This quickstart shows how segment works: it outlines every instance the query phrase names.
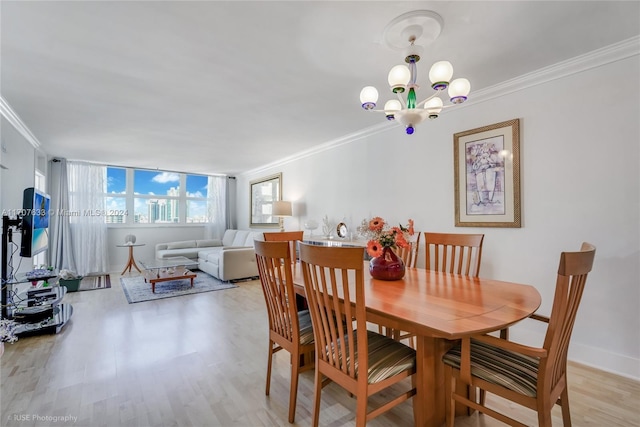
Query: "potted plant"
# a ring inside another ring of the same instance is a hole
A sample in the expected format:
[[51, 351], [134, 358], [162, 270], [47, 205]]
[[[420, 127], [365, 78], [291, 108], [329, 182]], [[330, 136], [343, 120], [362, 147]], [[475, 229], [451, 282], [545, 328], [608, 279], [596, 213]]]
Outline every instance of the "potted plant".
[[79, 275], [78, 275], [73, 271], [63, 269], [60, 271], [59, 278], [59, 286], [66, 286], [68, 292], [74, 292], [78, 291], [80, 283], [84, 277]]
[[409, 247], [409, 240], [414, 234], [414, 221], [410, 218], [406, 226], [400, 225], [396, 227], [391, 227], [380, 217], [375, 217], [369, 220], [363, 220], [358, 230], [361, 235], [368, 239], [367, 248], [367, 252], [372, 258], [370, 262], [369, 271], [373, 278], [381, 280], [399, 280], [403, 278], [405, 273], [405, 267], [401, 258], [396, 255], [393, 249]]

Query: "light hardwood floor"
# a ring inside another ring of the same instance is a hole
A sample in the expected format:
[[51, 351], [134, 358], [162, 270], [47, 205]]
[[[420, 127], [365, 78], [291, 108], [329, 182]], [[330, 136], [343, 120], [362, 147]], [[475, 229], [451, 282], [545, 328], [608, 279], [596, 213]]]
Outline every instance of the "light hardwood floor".
[[[74, 306], [73, 318], [61, 334], [26, 338], [6, 347], [1, 360], [1, 426], [72, 426], [76, 427], [161, 426], [287, 426], [289, 374], [288, 354], [281, 352], [275, 357], [270, 397], [264, 394], [267, 359], [267, 317], [259, 281], [241, 282], [238, 288], [128, 305], [122, 291], [118, 274], [112, 274], [112, 289], [69, 293], [64, 301]], [[622, 427], [640, 426], [640, 384], [634, 381], [571, 363], [569, 381], [573, 426]], [[324, 426], [354, 426], [355, 401], [337, 385], [331, 384], [323, 390], [320, 424]], [[313, 394], [313, 372], [301, 374], [295, 425], [309, 425]], [[411, 403], [407, 402], [371, 422], [371, 426], [413, 426]], [[488, 397], [488, 401], [533, 426], [537, 425], [534, 412]], [[457, 417], [456, 427], [495, 427], [503, 425], [487, 416]], [[560, 410], [557, 406], [554, 410], [554, 426], [562, 426]]]

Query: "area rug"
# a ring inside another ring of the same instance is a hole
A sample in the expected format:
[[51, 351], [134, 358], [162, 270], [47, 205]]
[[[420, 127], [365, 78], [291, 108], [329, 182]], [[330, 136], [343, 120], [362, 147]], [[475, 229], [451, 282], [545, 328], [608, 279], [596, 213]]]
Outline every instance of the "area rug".
[[136, 303], [140, 302], [180, 296], [198, 293], [214, 291], [239, 287], [231, 283], [221, 281], [203, 272], [196, 272], [197, 276], [194, 280], [194, 285], [190, 288], [190, 280], [186, 279], [156, 283], [155, 290], [152, 294], [151, 283], [145, 283], [143, 276], [127, 277], [121, 277], [122, 288], [129, 303]]
[[99, 275], [87, 276], [82, 279], [78, 287], [78, 291], [84, 291], [102, 289], [111, 288], [110, 276], [108, 274], [104, 275]]

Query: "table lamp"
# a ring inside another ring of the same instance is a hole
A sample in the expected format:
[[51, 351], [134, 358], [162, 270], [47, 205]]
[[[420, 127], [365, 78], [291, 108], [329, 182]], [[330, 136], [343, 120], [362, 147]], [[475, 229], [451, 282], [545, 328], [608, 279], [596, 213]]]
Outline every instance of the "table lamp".
[[279, 217], [280, 231], [284, 233], [284, 225], [283, 218], [292, 216], [292, 205], [290, 201], [273, 201], [272, 216]]

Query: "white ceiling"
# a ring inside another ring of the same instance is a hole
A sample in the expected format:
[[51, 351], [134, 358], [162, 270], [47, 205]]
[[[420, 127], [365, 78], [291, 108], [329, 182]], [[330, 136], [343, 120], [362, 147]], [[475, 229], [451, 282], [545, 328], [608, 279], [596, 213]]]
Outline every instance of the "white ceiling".
[[28, 2], [0, 1], [1, 36], [0, 95], [32, 132], [47, 154], [116, 165], [207, 173], [241, 173], [381, 124], [384, 116], [363, 111], [358, 100], [361, 87], [372, 84], [381, 91], [381, 104], [386, 98], [386, 76], [389, 69], [403, 60], [402, 54], [382, 44], [382, 30], [395, 17], [412, 10], [433, 10], [445, 19], [441, 35], [426, 51], [417, 67], [424, 92], [430, 91], [427, 82], [428, 67], [437, 60], [448, 59], [454, 66], [454, 77], [468, 77], [474, 92], [640, 34], [640, 1], [472, 1], [421, 2], [245, 1], [146, 1]]

